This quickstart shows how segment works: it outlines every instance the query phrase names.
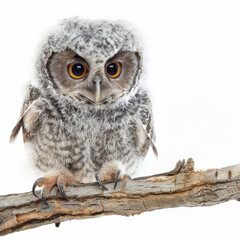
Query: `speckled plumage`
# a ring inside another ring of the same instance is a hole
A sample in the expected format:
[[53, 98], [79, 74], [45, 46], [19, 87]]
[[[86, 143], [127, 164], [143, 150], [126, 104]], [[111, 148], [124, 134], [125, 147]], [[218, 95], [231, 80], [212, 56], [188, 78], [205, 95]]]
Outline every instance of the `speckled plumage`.
[[[151, 144], [155, 150], [153, 143], [154, 137], [150, 100], [147, 92], [142, 86], [143, 58], [141, 41], [135, 31], [128, 23], [117, 21], [96, 21], [82, 20], [78, 18], [65, 19], [47, 38], [40, 53], [36, 66], [36, 82], [29, 85], [21, 116], [11, 135], [11, 140], [15, 137], [22, 126], [24, 140], [30, 151], [30, 157], [38, 168], [47, 173], [58, 175], [62, 174], [75, 179], [80, 182], [89, 182], [94, 181], [95, 172], [99, 172], [102, 176], [102, 180], [114, 179], [117, 170], [121, 170], [123, 174], [133, 175], [141, 161], [145, 156]], [[104, 72], [99, 70], [108, 60], [120, 52], [131, 52], [137, 55], [137, 61], [134, 72], [129, 71], [129, 87], [119, 87], [118, 93], [112, 88], [108, 88], [114, 90], [110, 93], [106, 93], [108, 97], [96, 104], [76, 92], [78, 85], [74, 85], [74, 91], [68, 94], [55, 78], [50, 65], [54, 59], [54, 55], [69, 50], [86, 59], [90, 67], [88, 78], [91, 78], [91, 71], [99, 71], [103, 76]]]

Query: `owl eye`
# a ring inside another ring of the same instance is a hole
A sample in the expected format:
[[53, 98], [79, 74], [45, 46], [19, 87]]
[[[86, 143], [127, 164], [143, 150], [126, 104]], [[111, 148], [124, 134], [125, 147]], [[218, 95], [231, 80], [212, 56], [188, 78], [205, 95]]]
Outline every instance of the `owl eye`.
[[83, 78], [86, 74], [87, 73], [87, 69], [85, 65], [81, 63], [71, 63], [68, 68], [68, 72], [71, 77], [75, 79], [79, 79]]
[[108, 64], [106, 68], [106, 71], [107, 75], [111, 78], [116, 78], [120, 75], [121, 71], [122, 68], [120, 63], [118, 62], [113, 62], [109, 64]]

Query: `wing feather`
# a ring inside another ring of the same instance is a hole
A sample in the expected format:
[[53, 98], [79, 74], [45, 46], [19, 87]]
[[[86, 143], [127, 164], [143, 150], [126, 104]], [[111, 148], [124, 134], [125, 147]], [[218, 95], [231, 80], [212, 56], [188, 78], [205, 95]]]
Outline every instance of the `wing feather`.
[[[29, 84], [27, 93], [21, 112], [20, 117], [16, 124], [11, 133], [10, 139], [10, 143], [11, 142], [15, 139], [18, 134], [20, 129], [23, 128], [23, 135], [27, 135], [26, 134], [24, 129], [23, 120], [27, 113], [31, 110], [33, 106], [39, 98], [40, 96], [40, 92], [38, 88], [34, 87], [31, 84], [30, 86]], [[25, 140], [25, 137], [24, 138]]]
[[156, 147], [154, 143], [155, 141], [155, 135], [153, 123], [152, 112], [151, 103], [148, 97], [145, 99], [141, 99], [143, 100], [146, 107], [146, 108], [143, 109], [141, 113], [142, 121], [142, 127], [148, 139], [155, 155], [157, 159], [158, 157], [158, 152]]

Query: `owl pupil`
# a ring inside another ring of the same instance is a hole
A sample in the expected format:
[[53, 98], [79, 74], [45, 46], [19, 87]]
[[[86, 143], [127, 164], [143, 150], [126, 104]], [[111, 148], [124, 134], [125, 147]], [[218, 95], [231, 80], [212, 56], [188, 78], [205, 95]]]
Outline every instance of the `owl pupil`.
[[116, 63], [112, 63], [108, 65], [107, 69], [107, 73], [110, 75], [115, 75], [118, 71], [118, 67]]
[[78, 63], [76, 64], [74, 64], [72, 68], [72, 73], [77, 76], [81, 76], [84, 72], [84, 66], [82, 64]]

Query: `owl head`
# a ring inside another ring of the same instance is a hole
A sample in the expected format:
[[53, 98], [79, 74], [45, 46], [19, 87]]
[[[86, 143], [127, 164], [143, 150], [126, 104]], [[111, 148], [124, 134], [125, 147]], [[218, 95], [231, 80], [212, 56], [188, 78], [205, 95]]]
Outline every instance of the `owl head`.
[[40, 86], [47, 92], [63, 97], [67, 97], [73, 99], [78, 102], [82, 102], [97, 105], [105, 104], [116, 101], [136, 91], [138, 87], [142, 72], [142, 45], [137, 33], [128, 23], [119, 21], [100, 21], [84, 20], [76, 18], [66, 19], [61, 22], [47, 38], [43, 46], [37, 65], [37, 73]]

